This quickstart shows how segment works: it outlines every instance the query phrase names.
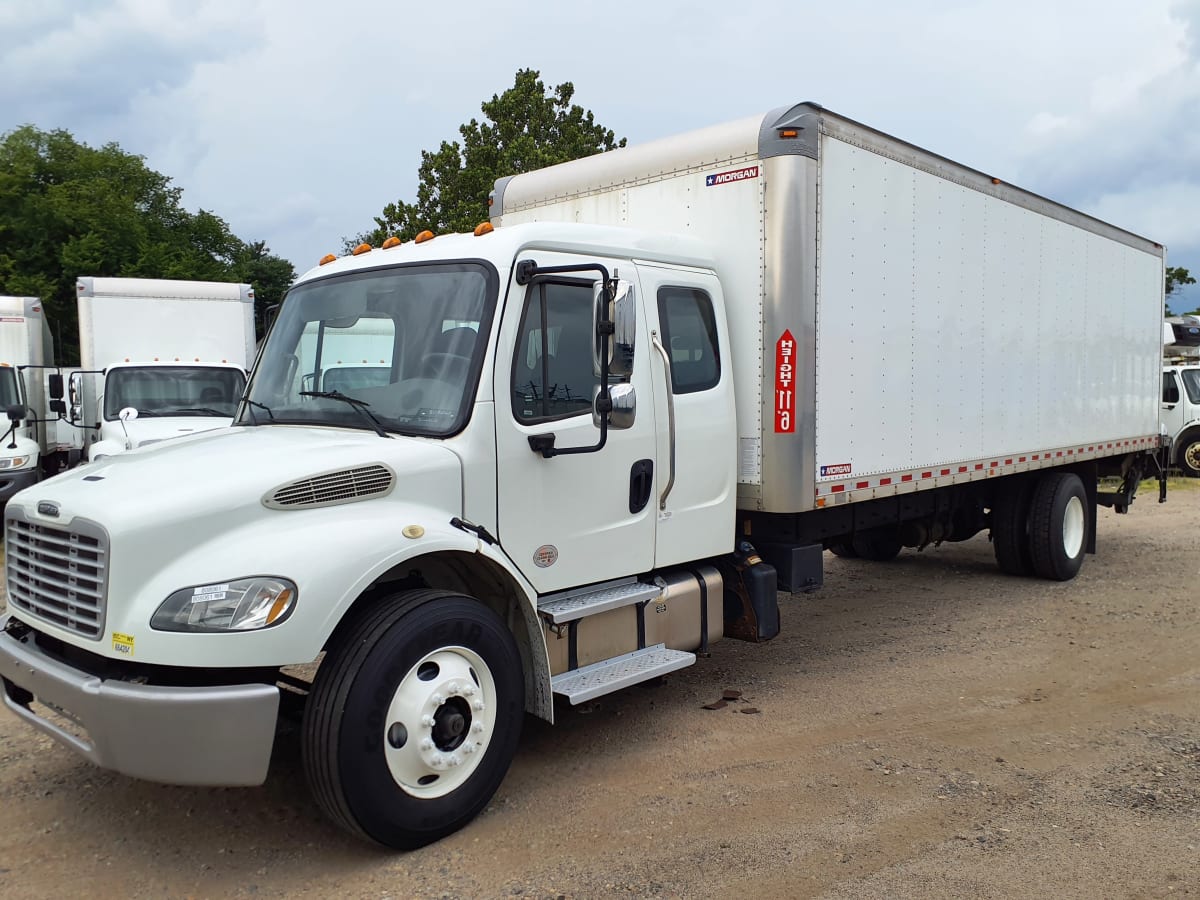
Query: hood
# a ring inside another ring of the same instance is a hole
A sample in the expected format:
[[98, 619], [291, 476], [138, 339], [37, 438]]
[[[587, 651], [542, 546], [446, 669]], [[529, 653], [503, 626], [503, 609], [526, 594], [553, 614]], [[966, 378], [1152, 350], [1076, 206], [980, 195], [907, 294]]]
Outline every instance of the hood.
[[102, 424], [101, 439], [115, 442], [123, 447], [126, 441], [126, 433], [133, 448], [151, 445], [166, 440], [206, 431], [229, 427], [232, 421], [232, 417], [206, 416], [177, 416], [161, 418], [142, 418], [126, 421], [122, 431], [122, 423], [118, 421], [107, 421]]
[[[295, 516], [295, 510], [339, 504], [304, 502], [304, 490], [315, 477], [365, 468], [381, 476], [378, 466], [395, 474], [392, 488], [371, 494], [369, 499], [400, 500], [435, 497], [455, 514], [461, 514], [461, 466], [455, 453], [436, 442], [397, 436], [388, 440], [368, 431], [274, 425], [230, 428], [183, 437], [136, 451], [104, 458], [62, 474], [25, 490], [9, 501], [23, 507], [31, 520], [64, 526], [77, 516], [99, 523], [111, 534], [127, 536], [159, 528], [175, 528], [201, 542], [214, 531], [225, 531], [265, 515]], [[49, 501], [59, 509], [56, 518], [38, 513], [40, 501]]]

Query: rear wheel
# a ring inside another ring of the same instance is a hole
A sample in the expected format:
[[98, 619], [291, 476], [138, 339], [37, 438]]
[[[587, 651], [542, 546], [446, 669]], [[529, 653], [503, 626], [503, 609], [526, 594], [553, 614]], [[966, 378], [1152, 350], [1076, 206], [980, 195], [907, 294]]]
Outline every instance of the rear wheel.
[[832, 544], [828, 549], [836, 556], [840, 558], [857, 558], [858, 554], [856, 553], [852, 544], [849, 540]]
[[895, 559], [902, 549], [902, 545], [897, 528], [881, 528], [857, 533], [853, 538], [852, 545], [856, 555], [864, 559], [875, 561], [889, 561]]
[[1019, 480], [997, 496], [991, 510], [991, 534], [996, 561], [1002, 572], [1014, 575], [1032, 575], [1034, 570], [1029, 540], [1029, 515], [1033, 491], [1035, 484], [1032, 479], [1024, 478]]
[[1064, 581], [1074, 578], [1082, 566], [1088, 535], [1087, 497], [1082, 480], [1074, 473], [1052, 472], [1044, 476], [1038, 481], [1032, 496], [1029, 529], [1030, 548], [1034, 571], [1041, 577], [1053, 580]]
[[411, 849], [439, 839], [468, 823], [487, 804], [502, 780], [516, 751], [524, 709], [524, 686], [519, 653], [512, 636], [497, 614], [467, 596], [434, 590], [399, 592], [370, 611], [333, 641], [320, 667], [304, 716], [303, 766], [316, 800], [326, 814], [344, 828], [398, 849]]

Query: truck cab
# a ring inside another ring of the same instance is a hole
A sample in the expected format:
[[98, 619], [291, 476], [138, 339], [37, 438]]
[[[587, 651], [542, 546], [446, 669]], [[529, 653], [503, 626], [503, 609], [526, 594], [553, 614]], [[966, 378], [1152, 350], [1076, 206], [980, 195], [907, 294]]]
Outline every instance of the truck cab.
[[1162, 391], [1162, 422], [1164, 430], [1172, 441], [1172, 462], [1187, 477], [1200, 477], [1200, 359], [1188, 360], [1180, 359], [1164, 367]]

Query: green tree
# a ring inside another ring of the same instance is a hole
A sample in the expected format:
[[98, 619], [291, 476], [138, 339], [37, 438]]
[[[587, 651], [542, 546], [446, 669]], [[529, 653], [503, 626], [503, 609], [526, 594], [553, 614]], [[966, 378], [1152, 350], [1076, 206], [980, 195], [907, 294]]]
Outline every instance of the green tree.
[[1196, 283], [1196, 279], [1190, 275], [1189, 270], [1183, 267], [1165, 267], [1165, 292], [1166, 298], [1165, 315], [1172, 315], [1169, 305], [1171, 294], [1177, 294], [1183, 287]]
[[258, 288], [252, 277], [266, 279], [265, 289], [255, 290], [259, 297], [276, 295], [280, 280], [288, 282], [295, 276], [289, 262], [270, 255], [262, 243], [248, 245], [232, 234], [226, 222], [210, 211], [189, 212], [181, 204], [182, 191], [163, 175], [147, 167], [143, 158], [123, 151], [113, 142], [96, 149], [79, 142], [66, 130], [43, 131], [27, 124], [0, 137], [0, 293], [40, 296], [57, 333], [59, 360], [70, 364], [78, 359], [78, 338], [75, 282], [79, 276], [142, 277], [206, 280], [245, 280]]
[[488, 197], [498, 177], [526, 172], [623, 146], [627, 141], [595, 122], [593, 113], [571, 103], [575, 87], [568, 81], [548, 92], [536, 69], [518, 69], [513, 87], [480, 104], [485, 120], [473, 119], [459, 128], [462, 141], [443, 142], [437, 151], [422, 151], [416, 203], [397, 201], [387, 205], [375, 219], [376, 227], [345, 242], [347, 251], [362, 241], [376, 246], [392, 234], [407, 241], [426, 228], [438, 233], [469, 231], [488, 218]]

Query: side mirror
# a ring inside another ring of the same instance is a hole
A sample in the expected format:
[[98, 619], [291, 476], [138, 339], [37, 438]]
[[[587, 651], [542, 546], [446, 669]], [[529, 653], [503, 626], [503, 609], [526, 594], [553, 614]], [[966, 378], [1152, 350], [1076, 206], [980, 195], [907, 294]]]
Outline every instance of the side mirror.
[[48, 391], [51, 399], [55, 401], [61, 401], [64, 397], [64, 387], [62, 373], [52, 373], [48, 375], [47, 381]]
[[67, 405], [64, 399], [51, 399], [49, 402], [49, 411], [62, 417], [65, 417], [67, 409]]
[[137, 419], [139, 414], [137, 409], [133, 407], [126, 407], [120, 410], [118, 417], [122, 422], [132, 421]]
[[[613, 407], [608, 420], [609, 428], [619, 430], [629, 429], [634, 425], [636, 412], [636, 392], [632, 384], [621, 383], [609, 386], [609, 394]], [[593, 424], [598, 428], [601, 422], [601, 414], [596, 411], [595, 405], [600, 389], [598, 385], [593, 389]]]
[[594, 374], [598, 379], [601, 372], [601, 352], [604, 342], [598, 331], [603, 304], [607, 304], [608, 318], [613, 324], [614, 330], [609, 351], [609, 375], [618, 378], [626, 378], [632, 375], [634, 358], [636, 329], [636, 300], [633, 284], [619, 279], [614, 297], [607, 297], [602, 282], [597, 282], [594, 289], [593, 320], [593, 333], [595, 337], [593, 352]]
[[13, 404], [6, 407], [6, 413], [9, 421], [15, 425], [25, 418], [29, 412], [23, 404]]

